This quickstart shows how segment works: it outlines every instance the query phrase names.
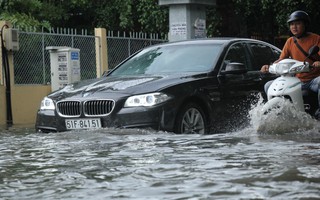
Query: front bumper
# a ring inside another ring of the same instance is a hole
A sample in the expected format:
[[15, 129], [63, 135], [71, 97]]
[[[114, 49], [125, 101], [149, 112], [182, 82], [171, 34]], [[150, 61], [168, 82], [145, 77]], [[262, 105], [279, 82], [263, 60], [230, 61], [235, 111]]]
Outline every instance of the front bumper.
[[[152, 107], [141, 107], [123, 108], [118, 111], [115, 111], [106, 116], [100, 117], [96, 117], [101, 119], [101, 124], [103, 128], [111, 127], [120, 128], [151, 128], [156, 130], [173, 131], [175, 114], [173, 114], [177, 112], [172, 108], [173, 107], [168, 104]], [[46, 132], [58, 132], [67, 131], [65, 123], [65, 119], [71, 119], [69, 118], [61, 117], [54, 111], [47, 111], [39, 110], [37, 114], [37, 118], [35, 127], [37, 131]], [[84, 115], [79, 118], [86, 118]]]

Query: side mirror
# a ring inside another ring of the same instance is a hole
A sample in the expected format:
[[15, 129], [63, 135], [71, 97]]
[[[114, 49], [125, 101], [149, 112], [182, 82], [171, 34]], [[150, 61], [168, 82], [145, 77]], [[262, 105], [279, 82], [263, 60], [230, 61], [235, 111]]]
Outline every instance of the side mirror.
[[243, 74], [247, 72], [247, 70], [244, 64], [243, 63], [239, 63], [233, 62], [235, 63], [228, 63], [225, 69], [226, 70], [221, 71], [222, 74]]

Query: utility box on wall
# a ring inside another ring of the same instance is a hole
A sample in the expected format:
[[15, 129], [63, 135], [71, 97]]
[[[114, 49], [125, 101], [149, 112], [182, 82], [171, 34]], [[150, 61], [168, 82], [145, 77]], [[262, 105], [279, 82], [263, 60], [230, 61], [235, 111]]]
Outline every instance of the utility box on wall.
[[19, 49], [19, 36], [18, 31], [17, 29], [7, 28], [3, 30], [4, 32], [4, 36], [5, 46], [8, 51], [18, 51]]
[[47, 49], [45, 50], [49, 50], [50, 55], [51, 75], [51, 85], [52, 91], [55, 91], [62, 88], [68, 84], [80, 81], [80, 50], [75, 48], [65, 47], [50, 46], [45, 48]]

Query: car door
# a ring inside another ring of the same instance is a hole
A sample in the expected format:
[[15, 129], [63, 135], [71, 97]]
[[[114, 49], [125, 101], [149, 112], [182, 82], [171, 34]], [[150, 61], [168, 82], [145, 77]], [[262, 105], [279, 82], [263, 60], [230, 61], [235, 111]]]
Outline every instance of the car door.
[[262, 42], [252, 41], [248, 42], [247, 43], [247, 44], [250, 55], [252, 61], [252, 65], [248, 66], [252, 68], [248, 69], [248, 70], [259, 75], [260, 75], [261, 81], [259, 82], [261, 86], [259, 88], [263, 88], [264, 84], [268, 81], [276, 78], [278, 76], [273, 74], [267, 73], [261, 73], [260, 70], [263, 65], [267, 65], [271, 64], [278, 59], [279, 59], [281, 52], [281, 50], [276, 47], [270, 45]]
[[[258, 70], [253, 70], [253, 61], [250, 55], [247, 44], [244, 42], [238, 42], [231, 45], [228, 49], [222, 63], [221, 69], [218, 76], [222, 97], [223, 99], [228, 100], [241, 97], [244, 98], [249, 95], [254, 91], [261, 91], [261, 78]], [[239, 64], [244, 67], [245, 71], [237, 73], [230, 72], [230, 73], [226, 72], [227, 67], [231, 64]]]
[[[223, 107], [223, 117], [227, 117], [227, 123], [225, 123], [225, 126], [233, 126], [240, 127], [247, 122], [248, 118], [248, 112], [255, 104], [258, 100], [258, 94], [263, 91], [263, 85], [261, 82], [260, 70], [253, 68], [253, 60], [247, 45], [245, 41], [241, 41], [233, 44], [229, 46], [227, 51], [222, 62], [220, 70], [218, 76], [219, 85], [221, 97], [221, 101], [224, 102], [221, 106]], [[237, 69], [229, 71], [227, 69], [231, 65], [238, 66], [240, 70]]]

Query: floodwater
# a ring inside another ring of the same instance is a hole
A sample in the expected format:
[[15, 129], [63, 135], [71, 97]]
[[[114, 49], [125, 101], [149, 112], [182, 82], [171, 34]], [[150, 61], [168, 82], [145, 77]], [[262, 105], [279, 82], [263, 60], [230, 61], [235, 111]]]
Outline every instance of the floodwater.
[[[302, 117], [299, 122], [294, 116], [288, 121], [282, 123], [283, 128], [279, 130], [279, 125], [257, 130], [257, 112], [252, 112], [252, 122], [247, 128], [227, 133], [204, 135], [190, 135], [134, 129], [107, 129], [44, 134], [37, 133], [31, 128], [14, 127], [8, 130], [4, 129], [0, 130], [0, 199], [147, 199], [282, 199], [320, 199], [320, 125], [311, 118]], [[297, 122], [300, 126], [291, 126]]]

